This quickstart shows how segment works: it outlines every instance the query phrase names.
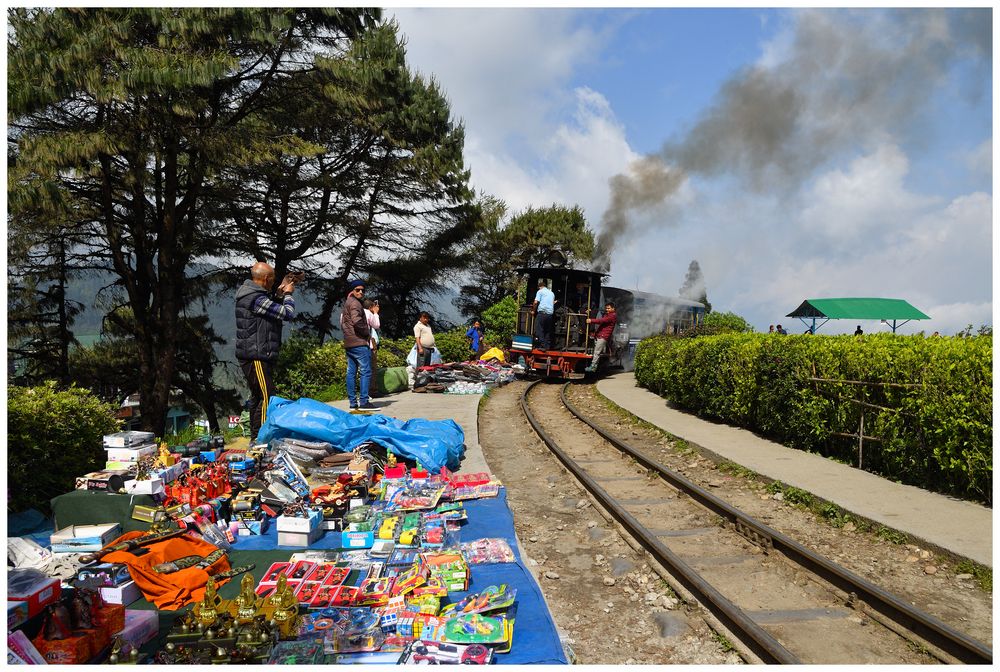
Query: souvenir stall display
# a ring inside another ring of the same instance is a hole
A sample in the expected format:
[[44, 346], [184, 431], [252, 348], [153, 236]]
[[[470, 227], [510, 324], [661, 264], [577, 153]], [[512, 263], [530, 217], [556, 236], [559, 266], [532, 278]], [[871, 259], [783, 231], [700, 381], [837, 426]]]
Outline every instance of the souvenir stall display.
[[[184, 446], [157, 445], [146, 432], [123, 432], [105, 437], [107, 469], [77, 478], [77, 487], [111, 499], [133, 493], [136, 502], [127, 511], [96, 507], [105, 520], [83, 520], [53, 531], [47, 548], [33, 542], [37, 568], [11, 570], [8, 583], [8, 662], [209, 664], [338, 663], [486, 664], [499, 661], [513, 649], [519, 590], [501, 582], [469, 589], [479, 570], [496, 577], [506, 565], [527, 576], [507, 538], [463, 535], [474, 518], [469, 506], [500, 497], [503, 486], [488, 473], [454, 474], [445, 467], [432, 471], [375, 441], [364, 441], [345, 452], [326, 441], [284, 437], [238, 451], [227, 450], [220, 437], [207, 436]], [[282, 561], [254, 562], [276, 551], [288, 554]], [[74, 568], [56, 578], [45, 573], [50, 567]]]

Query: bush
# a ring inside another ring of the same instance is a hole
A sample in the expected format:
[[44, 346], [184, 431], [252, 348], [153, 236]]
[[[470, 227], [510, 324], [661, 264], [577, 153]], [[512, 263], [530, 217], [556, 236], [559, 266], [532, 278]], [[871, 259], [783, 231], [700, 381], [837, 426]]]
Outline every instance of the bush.
[[857, 440], [836, 435], [857, 433], [863, 407], [865, 434], [881, 441], [865, 441], [862, 468], [889, 478], [942, 492], [991, 502], [992, 487], [992, 341], [988, 335], [965, 338], [925, 338], [921, 336], [798, 336], [778, 337], [748, 333], [732, 333], [698, 338], [654, 337], [640, 342], [635, 359], [635, 375], [639, 384], [700, 415], [745, 427], [793, 447], [815, 452], [857, 465]]
[[[34, 387], [8, 386], [8, 478], [9, 510], [20, 511], [33, 507], [48, 512], [50, 498], [74, 490], [76, 477], [103, 468], [106, 458], [102, 438], [106, 434], [118, 431], [119, 421], [114, 417], [115, 409], [112, 405], [102, 402], [87, 390], [73, 386], [66, 390], [58, 390], [53, 381]], [[22, 487], [12, 487], [19, 482]]]
[[468, 360], [475, 356], [470, 348], [469, 341], [465, 335], [469, 327], [464, 326], [443, 333], [435, 334], [435, 343], [440, 353], [443, 362], [460, 362]]
[[705, 315], [702, 324], [706, 327], [730, 332], [745, 333], [753, 332], [754, 328], [742, 317], [732, 312], [713, 312]]
[[[278, 395], [290, 399], [308, 397], [324, 402], [347, 399], [346, 388], [347, 357], [341, 341], [330, 340], [320, 346], [317, 338], [294, 332], [287, 343], [283, 344], [279, 357], [275, 379], [275, 384]], [[376, 355], [376, 368], [385, 368], [405, 366], [405, 358], [413, 344], [413, 336], [396, 340], [382, 339]]]
[[507, 349], [511, 346], [512, 338], [516, 328], [518, 306], [516, 298], [508, 296], [484, 311], [481, 317], [484, 328], [484, 337], [487, 347], [498, 347], [502, 349]]

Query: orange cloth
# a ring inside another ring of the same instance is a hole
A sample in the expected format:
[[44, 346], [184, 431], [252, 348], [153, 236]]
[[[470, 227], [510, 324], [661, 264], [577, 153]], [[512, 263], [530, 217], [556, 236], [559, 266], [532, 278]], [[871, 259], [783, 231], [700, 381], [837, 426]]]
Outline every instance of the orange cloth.
[[[161, 610], [175, 610], [202, 599], [209, 576], [231, 569], [228, 559], [225, 555], [210, 566], [209, 571], [196, 567], [191, 567], [169, 574], [162, 574], [152, 571], [154, 565], [193, 555], [205, 557], [216, 550], [216, 546], [196, 536], [186, 534], [142, 547], [149, 550], [138, 557], [126, 551], [115, 551], [103, 557], [102, 562], [127, 564], [131, 576], [146, 598]], [[123, 535], [113, 543], [118, 543], [142, 536], [142, 531], [134, 531]], [[217, 588], [227, 582], [227, 578], [215, 581]]]

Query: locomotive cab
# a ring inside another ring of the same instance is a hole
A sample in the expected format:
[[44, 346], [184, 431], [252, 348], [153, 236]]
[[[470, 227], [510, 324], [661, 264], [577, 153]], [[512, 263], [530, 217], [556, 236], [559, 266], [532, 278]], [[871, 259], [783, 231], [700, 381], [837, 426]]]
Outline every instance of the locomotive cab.
[[[518, 312], [516, 329], [512, 341], [512, 355], [523, 355], [527, 367], [548, 375], [568, 376], [580, 371], [588, 365], [593, 355], [593, 336], [586, 323], [587, 317], [596, 317], [600, 309], [602, 279], [607, 274], [562, 267], [517, 268], [522, 277], [518, 292]], [[555, 296], [550, 350], [541, 350], [535, 336], [536, 319], [532, 309], [540, 278]]]

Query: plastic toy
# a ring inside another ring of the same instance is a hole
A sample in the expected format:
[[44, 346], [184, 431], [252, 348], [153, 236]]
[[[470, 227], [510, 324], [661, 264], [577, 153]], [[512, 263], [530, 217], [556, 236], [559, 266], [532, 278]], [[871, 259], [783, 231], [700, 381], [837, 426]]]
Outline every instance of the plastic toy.
[[499, 586], [492, 585], [477, 593], [470, 594], [455, 604], [447, 605], [443, 608], [441, 613], [442, 617], [450, 617], [459, 614], [473, 614], [482, 613], [499, 609], [505, 609], [514, 603], [517, 591], [508, 587], [505, 583]]
[[503, 619], [486, 616], [478, 614], [461, 615], [446, 621], [443, 628], [442, 639], [449, 642], [466, 643], [495, 643], [505, 641], [506, 635]]
[[415, 640], [408, 646], [399, 660], [400, 664], [432, 665], [449, 664], [489, 664], [492, 660], [492, 650], [480, 644], [465, 645], [439, 642], [428, 640]]

